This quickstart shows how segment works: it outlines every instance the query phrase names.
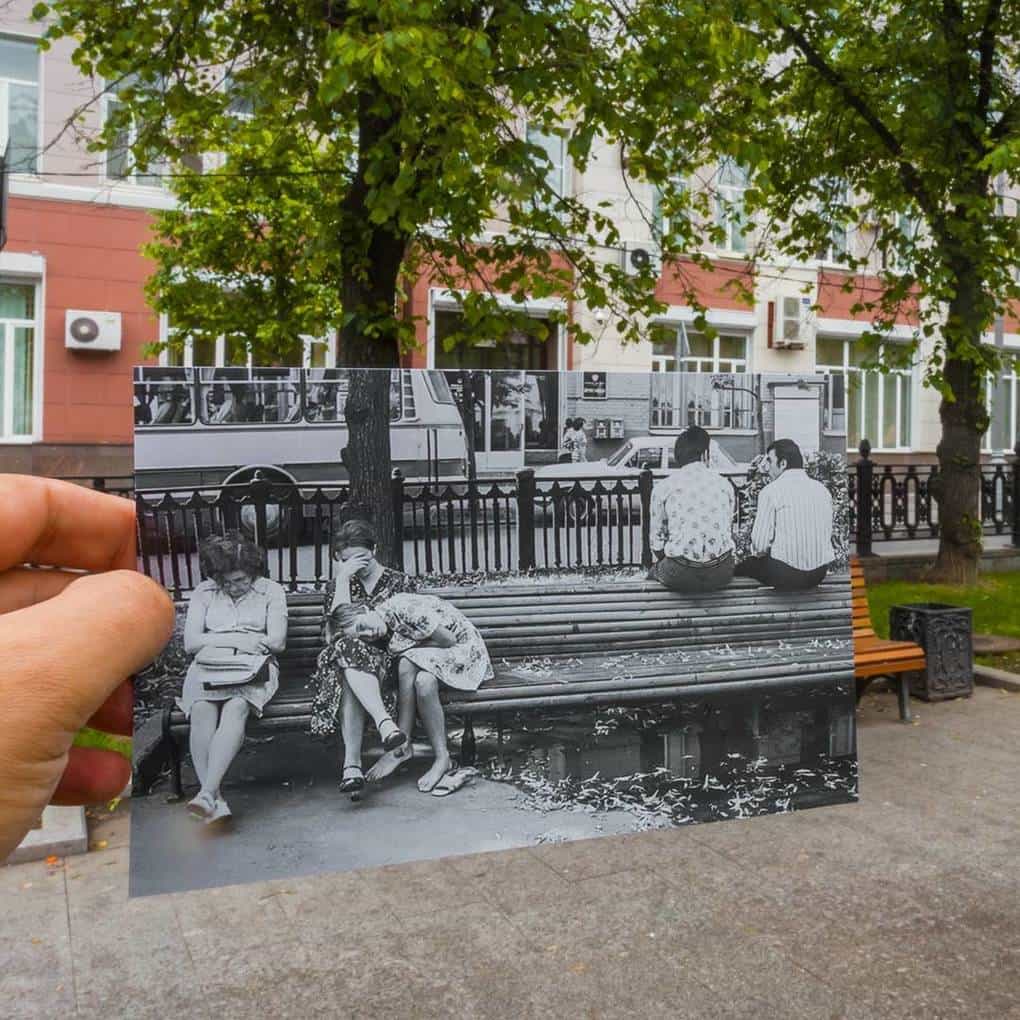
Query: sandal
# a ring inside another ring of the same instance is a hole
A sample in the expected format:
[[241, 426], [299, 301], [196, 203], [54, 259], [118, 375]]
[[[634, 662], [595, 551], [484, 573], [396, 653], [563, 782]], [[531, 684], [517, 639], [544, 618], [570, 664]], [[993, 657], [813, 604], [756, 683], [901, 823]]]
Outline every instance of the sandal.
[[[340, 793], [352, 793], [362, 790], [366, 783], [362, 768], [361, 766], [343, 766], [340, 787]], [[347, 772], [357, 772], [358, 775], [347, 777]]]
[[380, 733], [380, 737], [382, 737], [381, 728], [388, 723], [393, 727], [393, 731], [387, 736], [382, 738], [382, 746], [387, 751], [392, 751], [402, 746], [408, 742], [408, 736], [396, 726], [392, 719], [386, 719], [379, 725]]

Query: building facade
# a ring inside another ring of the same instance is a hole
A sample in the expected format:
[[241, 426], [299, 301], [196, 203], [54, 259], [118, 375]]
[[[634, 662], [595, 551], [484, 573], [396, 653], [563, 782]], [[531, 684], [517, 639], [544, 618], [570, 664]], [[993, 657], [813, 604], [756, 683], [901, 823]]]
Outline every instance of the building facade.
[[[613, 327], [581, 303], [531, 302], [526, 311], [538, 319], [563, 310], [595, 337], [590, 345], [573, 345], [555, 325], [542, 343], [524, 335], [509, 343], [448, 352], [442, 341], [457, 325], [457, 297], [425, 275], [411, 289], [406, 310], [416, 320], [419, 344], [406, 365], [447, 371], [494, 368], [521, 382], [478, 394], [485, 409], [479, 451], [496, 469], [555, 459], [566, 416], [584, 416], [597, 453], [620, 441], [612, 373], [659, 372], [652, 420], [625, 424], [623, 435], [674, 432], [694, 421], [729, 437], [729, 446], [753, 448], [770, 411], [770, 395], [707, 389], [696, 399], [684, 394], [678, 374], [827, 377], [822, 396], [823, 430], [852, 450], [866, 437], [880, 460], [931, 460], [939, 437], [938, 394], [923, 386], [921, 363], [886, 374], [863, 368], [859, 339], [870, 323], [850, 310], [861, 294], [875, 293], [877, 264], [854, 276], [852, 293], [841, 289], [847, 273], [839, 252], [873, 248], [870, 236], [840, 236], [812, 262], [746, 260], [757, 238], [741, 231], [740, 207], [746, 181], [737, 167], [709, 167], [693, 185], [712, 187], [726, 242], [710, 251], [713, 272], [685, 263], [661, 267], [657, 295], [666, 305], [656, 342], [624, 345]], [[122, 153], [87, 153], [84, 142], [100, 128], [108, 100], [89, 103], [96, 89], [71, 64], [72, 42], [62, 38], [43, 54], [36, 44], [42, 28], [30, 19], [32, 0], [5, 4], [0, 32], [0, 138], [10, 137], [11, 164], [8, 239], [0, 264], [0, 470], [67, 476], [120, 475], [132, 471], [132, 366], [148, 363], [144, 347], [167, 336], [168, 325], [149, 310], [143, 291], [153, 266], [141, 253], [155, 210], [172, 206], [173, 198], [157, 171], [143, 177], [129, 172]], [[637, 248], [656, 258], [653, 235], [658, 203], [651, 185], [626, 179], [619, 147], [603, 143], [583, 173], [570, 165], [562, 138], [535, 137], [550, 152], [556, 188], [609, 204], [625, 243], [598, 256], [624, 262]], [[1020, 430], [1020, 388], [1014, 371], [989, 384], [993, 422], [985, 443], [990, 457], [1011, 450]], [[542, 371], [577, 369], [591, 392], [571, 402], [558, 393], [553, 404]], [[223, 341], [186, 347], [184, 365], [236, 364], [245, 358]], [[120, 339], [102, 350], [75, 340], [74, 323], [81, 312], [103, 320]], [[335, 339], [306, 340], [302, 363], [308, 368], [337, 364]], [[699, 334], [684, 296], [692, 282], [717, 336]], [[990, 339], [1020, 353], [1020, 322], [1007, 319]], [[886, 341], [895, 345], [911, 338], [913, 323], [905, 313]], [[737, 277], [753, 296], [745, 301], [731, 285]]]

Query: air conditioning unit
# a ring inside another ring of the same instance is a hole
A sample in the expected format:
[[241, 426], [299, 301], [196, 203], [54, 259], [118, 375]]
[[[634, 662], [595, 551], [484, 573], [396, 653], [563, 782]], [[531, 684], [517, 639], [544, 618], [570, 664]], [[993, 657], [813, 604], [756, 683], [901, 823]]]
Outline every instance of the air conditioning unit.
[[117, 312], [104, 312], [67, 309], [65, 319], [65, 348], [76, 350], [107, 351], [119, 351], [121, 347], [121, 314]]
[[638, 243], [625, 246], [622, 253], [622, 265], [627, 275], [635, 276], [645, 272], [649, 272], [656, 277], [660, 273], [662, 260], [660, 251], [652, 245]]
[[774, 304], [770, 303], [769, 316], [770, 320], [769, 327], [772, 348], [780, 350], [803, 350], [807, 345], [807, 339], [813, 327], [812, 303], [810, 298], [786, 296], [780, 299], [779, 304], [780, 314], [778, 328], [773, 337], [773, 326]]

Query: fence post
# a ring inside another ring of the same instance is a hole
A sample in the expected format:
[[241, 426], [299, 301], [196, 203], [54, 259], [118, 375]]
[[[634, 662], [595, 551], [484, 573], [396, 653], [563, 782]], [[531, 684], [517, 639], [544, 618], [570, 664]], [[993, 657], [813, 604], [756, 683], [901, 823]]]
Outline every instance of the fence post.
[[867, 439], [863, 439], [859, 446], [860, 458], [855, 466], [856, 470], [856, 494], [857, 498], [856, 515], [856, 551], [858, 556], [874, 556], [872, 545], [872, 494], [874, 463], [870, 460], [871, 444]]
[[391, 492], [394, 523], [394, 567], [403, 573], [404, 570], [404, 477], [400, 468], [393, 468], [391, 483]]
[[641, 509], [641, 539], [642, 543], [641, 564], [644, 569], [650, 569], [652, 565], [652, 552], [650, 543], [651, 527], [650, 512], [653, 483], [653, 475], [651, 469], [646, 466], [641, 471], [639, 478], [639, 493]]
[[255, 513], [255, 531], [254, 540], [256, 544], [264, 548], [267, 554], [267, 572], [268, 570], [268, 544], [267, 507], [272, 484], [265, 478], [260, 470], [256, 470], [249, 485], [249, 489]]
[[1012, 468], [1012, 546], [1020, 548], [1020, 438], [1014, 446], [1014, 460]]
[[534, 507], [536, 492], [535, 471], [531, 468], [524, 468], [516, 473], [516, 483], [518, 543], [518, 569], [522, 572], [535, 569], [535, 518]]

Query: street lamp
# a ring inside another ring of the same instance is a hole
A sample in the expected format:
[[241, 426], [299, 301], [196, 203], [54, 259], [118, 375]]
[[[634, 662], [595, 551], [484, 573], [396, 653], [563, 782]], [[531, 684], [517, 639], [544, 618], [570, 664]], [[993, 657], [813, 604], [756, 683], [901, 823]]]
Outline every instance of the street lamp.
[[757, 402], [756, 417], [756, 426], [759, 449], [759, 454], [763, 454], [765, 450], [765, 441], [763, 417], [763, 401], [759, 394], [753, 389], [727, 383], [716, 378], [712, 383], [713, 390], [719, 391], [743, 392], [748, 394]]

